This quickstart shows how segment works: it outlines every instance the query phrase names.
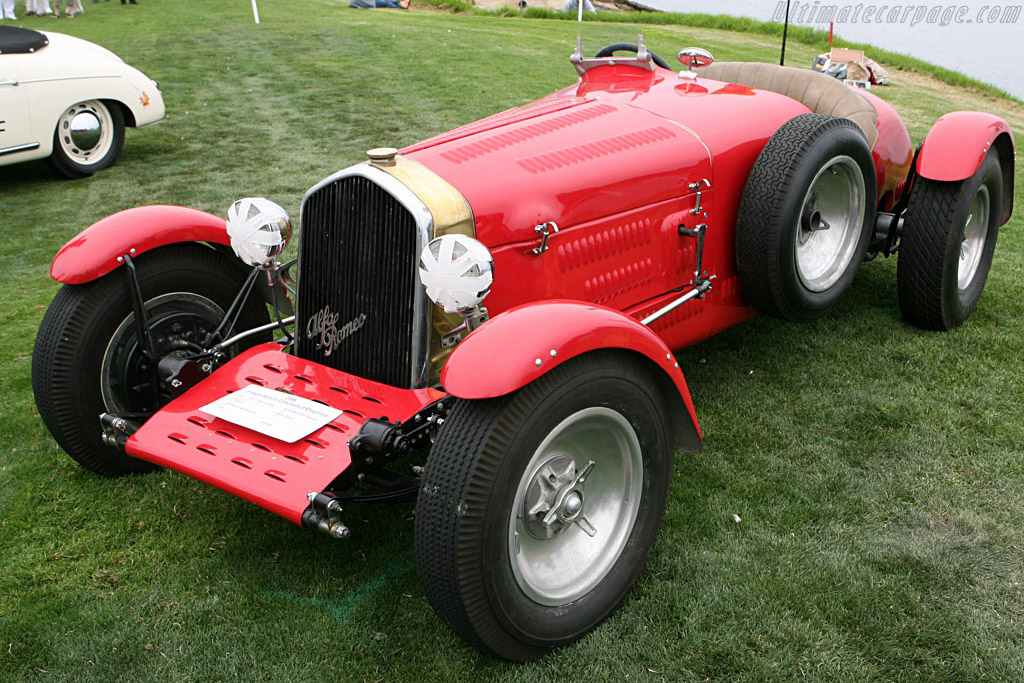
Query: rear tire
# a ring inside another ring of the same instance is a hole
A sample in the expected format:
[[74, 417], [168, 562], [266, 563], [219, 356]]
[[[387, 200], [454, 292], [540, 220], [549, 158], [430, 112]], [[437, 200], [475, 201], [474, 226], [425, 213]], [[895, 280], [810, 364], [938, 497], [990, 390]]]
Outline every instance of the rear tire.
[[[622, 603], [644, 567], [660, 527], [667, 501], [673, 461], [667, 417], [647, 367], [622, 353], [599, 352], [573, 359], [510, 396], [486, 400], [458, 400], [429, 456], [415, 514], [415, 549], [419, 575], [430, 604], [453, 631], [482, 650], [510, 660], [526, 661], [580, 638], [603, 621]], [[585, 481], [574, 483], [586, 471]]]
[[790, 120], [775, 132], [761, 152], [748, 177], [738, 211], [735, 250], [738, 273], [745, 298], [761, 312], [791, 321], [804, 322], [817, 318], [834, 306], [851, 285], [866, 250], [874, 221], [876, 198], [876, 177], [871, 153], [860, 129], [849, 119], [806, 113]]
[[991, 265], [998, 234], [1003, 188], [1001, 168], [995, 151], [991, 149], [978, 169], [969, 179], [952, 182], [941, 182], [919, 177], [915, 180], [905, 219], [898, 252], [897, 279], [900, 308], [905, 321], [921, 328], [944, 331], [960, 325], [972, 314], [982, 293]]
[[[41, 322], [33, 351], [32, 368], [33, 391], [41, 417], [58, 444], [82, 466], [108, 477], [150, 471], [154, 466], [102, 443], [99, 415], [104, 412], [118, 413], [151, 411], [153, 400], [163, 405], [170, 397], [150, 394], [146, 362], [140, 353], [125, 269], [120, 268], [96, 280], [83, 285], [66, 285], [59, 290]], [[140, 285], [160, 355], [184, 348], [205, 332], [214, 330], [246, 279], [245, 269], [211, 248], [193, 244], [179, 244], [144, 253], [135, 260]], [[268, 323], [269, 319], [265, 302], [254, 291], [246, 301], [237, 331]], [[267, 338], [263, 337], [238, 344], [233, 353]]]

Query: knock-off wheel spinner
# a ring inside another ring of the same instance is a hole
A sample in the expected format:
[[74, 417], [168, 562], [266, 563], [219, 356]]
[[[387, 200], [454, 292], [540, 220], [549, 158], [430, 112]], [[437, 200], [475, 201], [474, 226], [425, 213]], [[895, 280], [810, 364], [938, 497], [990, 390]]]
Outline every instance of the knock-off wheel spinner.
[[583, 471], [577, 473], [577, 464], [570, 456], [556, 455], [543, 464], [534, 476], [528, 488], [524, 506], [524, 525], [531, 536], [540, 540], [551, 539], [575, 522], [588, 536], [594, 537], [597, 532], [584, 515], [585, 498], [584, 485], [586, 478], [596, 465], [590, 460]]
[[800, 230], [798, 234], [798, 244], [805, 244], [810, 237], [812, 233], [822, 230], [827, 230], [831, 227], [827, 220], [824, 219], [818, 207], [820, 195], [818, 192], [814, 192], [805, 206], [801, 216]]
[[638, 436], [629, 420], [617, 410], [595, 405], [569, 415], [550, 431], [535, 451], [524, 469], [514, 497], [508, 528], [508, 546], [511, 569], [519, 587], [531, 600], [542, 605], [555, 606], [568, 604], [598, 587], [616, 564], [631, 536], [639, 511], [643, 481], [643, 457]]

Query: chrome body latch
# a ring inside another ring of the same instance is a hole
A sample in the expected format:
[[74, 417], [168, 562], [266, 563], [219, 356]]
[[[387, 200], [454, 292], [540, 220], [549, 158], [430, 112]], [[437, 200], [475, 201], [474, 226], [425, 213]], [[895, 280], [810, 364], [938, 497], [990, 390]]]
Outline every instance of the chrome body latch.
[[555, 222], [546, 222], [535, 226], [534, 231], [541, 235], [541, 244], [537, 247], [533, 248], [530, 252], [536, 255], [542, 254], [550, 248], [547, 246], [549, 236], [558, 232], [560, 230]]
[[690, 210], [689, 213], [695, 215], [701, 213], [702, 209], [701, 203], [702, 195], [702, 188], [706, 187], [710, 188], [710, 184], [709, 180], [705, 178], [700, 181], [691, 183], [688, 185], [689, 189], [696, 192], [696, 202], [695, 207]]

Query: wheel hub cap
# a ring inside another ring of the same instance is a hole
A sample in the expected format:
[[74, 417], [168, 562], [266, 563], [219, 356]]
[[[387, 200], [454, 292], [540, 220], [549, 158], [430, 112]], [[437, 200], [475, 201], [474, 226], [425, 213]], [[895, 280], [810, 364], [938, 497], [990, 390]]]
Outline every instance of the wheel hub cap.
[[573, 520], [582, 511], [583, 505], [583, 496], [582, 492], [572, 491], [566, 499], [559, 516], [567, 520]]
[[73, 144], [84, 152], [93, 149], [100, 141], [102, 130], [101, 123], [96, 115], [90, 111], [85, 111], [75, 114], [70, 124], [70, 137]]

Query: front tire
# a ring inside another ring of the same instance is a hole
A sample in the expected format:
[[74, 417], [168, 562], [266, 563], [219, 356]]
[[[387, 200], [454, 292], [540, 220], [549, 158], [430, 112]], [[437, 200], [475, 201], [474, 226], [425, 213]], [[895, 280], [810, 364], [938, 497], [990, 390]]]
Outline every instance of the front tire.
[[642, 571], [659, 530], [667, 501], [673, 462], [667, 415], [657, 396], [653, 377], [643, 363], [620, 352], [597, 352], [569, 361], [512, 395], [489, 400], [457, 401], [430, 455], [415, 510], [415, 548], [419, 575], [430, 604], [449, 628], [482, 650], [513, 661], [529, 660], [582, 637], [610, 615], [620, 605]]
[[92, 100], [74, 104], [62, 113], [54, 130], [52, 155], [48, 158], [49, 165], [58, 173], [70, 179], [78, 179], [87, 177], [114, 164], [123, 148], [125, 133], [124, 115], [119, 105], [99, 100]]
[[[42, 320], [33, 350], [32, 369], [33, 390], [41, 417], [58, 444], [82, 466], [107, 477], [150, 471], [154, 466], [102, 443], [98, 416], [106, 411], [117, 414], [148, 411], [168, 401], [170, 396], [152, 393], [149, 362], [141, 352], [124, 268], [120, 268], [94, 281], [80, 285], [65, 285], [58, 292]], [[144, 253], [135, 260], [140, 286], [159, 356], [190, 352], [206, 333], [215, 329], [247, 277], [240, 265], [213, 249], [193, 244], [179, 244]], [[266, 304], [254, 291], [247, 299], [236, 332], [269, 322]], [[236, 352], [260, 340], [248, 340], [231, 351]]]
[[1003, 189], [1001, 170], [995, 149], [989, 151], [979, 169], [969, 179], [952, 182], [941, 182], [919, 177], [915, 180], [906, 215], [898, 253], [897, 280], [900, 309], [905, 321], [921, 328], [942, 331], [951, 329], [963, 323], [974, 311], [983, 290], [992, 261], [998, 233]]

